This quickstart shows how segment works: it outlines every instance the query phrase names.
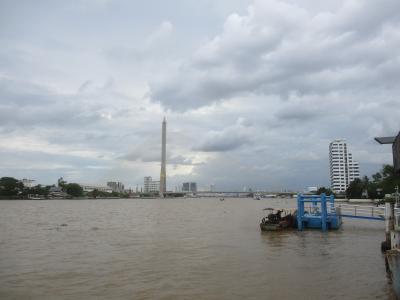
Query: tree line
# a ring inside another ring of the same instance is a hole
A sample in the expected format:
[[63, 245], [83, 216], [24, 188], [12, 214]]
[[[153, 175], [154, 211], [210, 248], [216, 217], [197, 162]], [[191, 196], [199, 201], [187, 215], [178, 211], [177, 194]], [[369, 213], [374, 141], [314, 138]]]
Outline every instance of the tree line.
[[[24, 186], [23, 182], [19, 180], [12, 177], [2, 177], [0, 180], [0, 197], [4, 199], [27, 199], [31, 195], [39, 196], [44, 198], [48, 198], [52, 187], [55, 187], [55, 185], [50, 185], [44, 186], [39, 184], [35, 186], [31, 187]], [[59, 182], [59, 186], [66, 195], [66, 197], [78, 197], [83, 196], [83, 190], [81, 186], [76, 183], [68, 183], [64, 181]]]
[[396, 174], [394, 167], [390, 165], [384, 165], [380, 171], [374, 174], [373, 174], [371, 178], [365, 176], [361, 178], [357, 178], [350, 183], [346, 191], [347, 198], [359, 198], [382, 199], [385, 197], [385, 194], [391, 194], [395, 192], [396, 186], [400, 187], [400, 174]]
[[[359, 178], [354, 179], [348, 186], [346, 190], [345, 194], [348, 199], [366, 198], [373, 199], [383, 199], [386, 194], [391, 194], [395, 192], [396, 186], [400, 187], [400, 174], [396, 173], [393, 166], [389, 165], [383, 165], [382, 169], [378, 172], [374, 174], [370, 178], [366, 176]], [[325, 187], [321, 187], [317, 190], [316, 194], [324, 193], [328, 195], [334, 194], [332, 190]]]
[[[41, 198], [49, 198], [51, 195], [51, 190], [57, 186], [51, 185], [44, 186], [39, 184], [35, 186], [31, 187], [24, 186], [24, 184], [19, 180], [12, 177], [2, 177], [0, 180], [0, 199], [29, 199], [30, 195], [38, 196]], [[59, 189], [62, 193], [65, 198], [81, 197], [85, 196], [93, 198], [104, 197], [129, 197], [128, 193], [123, 193], [113, 192], [111, 193], [100, 191], [96, 189], [88, 193], [84, 193], [83, 188], [77, 183], [68, 183], [61, 177], [58, 181], [57, 185]]]

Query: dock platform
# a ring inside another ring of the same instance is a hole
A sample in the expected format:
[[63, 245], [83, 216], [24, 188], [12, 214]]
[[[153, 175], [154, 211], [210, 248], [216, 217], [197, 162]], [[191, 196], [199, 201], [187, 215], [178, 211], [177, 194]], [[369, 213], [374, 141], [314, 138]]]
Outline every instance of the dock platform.
[[[331, 229], [339, 229], [342, 223], [341, 215], [337, 213], [335, 206], [334, 199], [333, 195], [327, 197], [324, 193], [320, 195], [298, 195], [297, 200], [297, 220], [298, 230], [302, 230], [307, 228], [320, 229], [324, 231]], [[311, 205], [306, 212], [305, 205], [307, 203]]]

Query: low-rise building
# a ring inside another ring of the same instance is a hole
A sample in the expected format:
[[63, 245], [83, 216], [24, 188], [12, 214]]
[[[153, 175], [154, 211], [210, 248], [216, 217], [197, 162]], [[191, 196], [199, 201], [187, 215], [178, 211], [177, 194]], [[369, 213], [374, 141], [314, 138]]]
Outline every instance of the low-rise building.
[[53, 199], [56, 198], [60, 198], [60, 199], [68, 197], [68, 194], [62, 191], [62, 188], [57, 186], [51, 186], [49, 190], [49, 198]]
[[107, 186], [91, 185], [84, 184], [80, 184], [84, 192], [92, 192], [93, 190], [97, 190], [103, 192], [111, 193], [113, 191], [111, 187]]
[[30, 179], [24, 178], [23, 180], [22, 178], [22, 182], [24, 186], [25, 187], [29, 187], [29, 188], [34, 186], [34, 183], [37, 181]]

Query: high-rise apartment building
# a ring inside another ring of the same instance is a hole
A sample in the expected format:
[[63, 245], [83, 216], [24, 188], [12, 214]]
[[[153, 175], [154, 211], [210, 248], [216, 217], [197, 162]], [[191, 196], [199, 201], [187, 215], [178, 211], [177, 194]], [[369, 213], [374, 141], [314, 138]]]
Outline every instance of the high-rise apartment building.
[[358, 162], [354, 161], [352, 155], [348, 150], [347, 144], [344, 139], [337, 139], [330, 143], [329, 148], [330, 170], [331, 188], [334, 192], [338, 193], [345, 192], [349, 184], [356, 178], [360, 178], [359, 167]]
[[124, 191], [124, 184], [121, 182], [107, 182], [107, 186], [111, 188], [113, 192], [118, 192], [120, 193]]
[[147, 193], [155, 192], [159, 192], [160, 188], [160, 181], [153, 181], [151, 176], [148, 176], [144, 177], [144, 192]]
[[196, 182], [186, 182], [182, 184], [182, 191], [185, 192], [192, 192], [196, 193], [197, 191], [197, 186]]

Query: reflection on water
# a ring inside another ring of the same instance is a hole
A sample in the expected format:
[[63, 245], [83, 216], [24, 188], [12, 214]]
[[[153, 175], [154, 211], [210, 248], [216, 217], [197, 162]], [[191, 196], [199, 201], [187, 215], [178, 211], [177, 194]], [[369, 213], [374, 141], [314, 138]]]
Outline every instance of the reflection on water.
[[392, 295], [386, 277], [383, 257], [380, 251], [380, 243], [384, 236], [384, 224], [379, 222], [344, 220], [343, 229], [326, 233], [318, 231], [293, 231], [260, 233], [259, 222], [265, 213], [263, 207], [293, 207], [295, 201], [286, 199], [264, 199], [260, 201], [245, 199], [226, 199], [222, 202], [217, 199], [136, 199], [67, 201], [0, 201], [0, 299], [229, 299], [392, 299]]

